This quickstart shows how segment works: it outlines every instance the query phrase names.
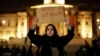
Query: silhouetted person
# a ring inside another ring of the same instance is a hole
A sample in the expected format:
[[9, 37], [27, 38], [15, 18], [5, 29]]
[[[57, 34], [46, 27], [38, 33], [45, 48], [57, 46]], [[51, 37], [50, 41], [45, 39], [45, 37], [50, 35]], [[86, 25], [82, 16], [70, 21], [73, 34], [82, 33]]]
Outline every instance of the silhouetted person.
[[[2, 52], [3, 52], [3, 46], [2, 45], [0, 45], [0, 56], [2, 56]], [[1, 44], [1, 43], [0, 43]]]
[[12, 54], [10, 55], [14, 56], [17, 56], [19, 53], [19, 48], [14, 44], [11, 50]]
[[85, 40], [85, 44], [81, 46], [80, 47], [76, 52], [76, 56], [88, 56], [88, 52], [90, 48], [90, 47], [89, 43]]
[[91, 56], [100, 56], [100, 39], [98, 38], [94, 39], [92, 42], [92, 46], [89, 51], [88, 55]]
[[34, 56], [33, 52], [32, 51], [32, 46], [31, 44], [28, 50], [27, 55], [28, 56]]
[[25, 46], [23, 46], [21, 52], [21, 56], [26, 56], [26, 50]]
[[[60, 36], [62, 37], [58, 36], [57, 31], [54, 25], [52, 24], [47, 25], [46, 29], [45, 30], [45, 34], [42, 36], [34, 34], [36, 28], [36, 24], [37, 22], [36, 20], [33, 26], [33, 28], [32, 26], [28, 33], [28, 36], [29, 38], [32, 42], [33, 43], [37, 45], [39, 45], [43, 48], [41, 48], [41, 53], [40, 51], [41, 56], [52, 56], [52, 52], [51, 47], [56, 47], [57, 48], [59, 52], [59, 56], [64, 56], [64, 52], [62, 51], [64, 51], [64, 47], [74, 36], [74, 28], [70, 25], [68, 25], [68, 34], [64, 36]], [[67, 28], [67, 25], [66, 26]]]

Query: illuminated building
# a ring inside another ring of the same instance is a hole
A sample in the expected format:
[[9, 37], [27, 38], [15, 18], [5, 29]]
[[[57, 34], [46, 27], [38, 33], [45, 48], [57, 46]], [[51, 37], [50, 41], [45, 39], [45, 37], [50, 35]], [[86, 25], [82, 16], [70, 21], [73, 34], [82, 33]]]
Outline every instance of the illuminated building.
[[[28, 29], [30, 28], [29, 25], [29, 19], [30, 21], [29, 17], [31, 16], [27, 15], [27, 12], [16, 12], [18, 13], [10, 14], [0, 14], [0, 38], [3, 39], [9, 39], [9, 37], [19, 38], [23, 38], [26, 37]], [[77, 11], [78, 15], [75, 14], [74, 16], [75, 18], [75, 22], [76, 26], [75, 31], [75, 38], [92, 38], [94, 33], [93, 30], [95, 30], [91, 27], [95, 26], [91, 24], [93, 24], [92, 12], [90, 11]], [[76, 13], [75, 7], [74, 9], [72, 5], [71, 5], [72, 7], [69, 6], [70, 9], [69, 10], [67, 6], [66, 8], [66, 5], [64, 1], [65, 0], [59, 1], [61, 0], [44, 0], [44, 5], [42, 4], [40, 5], [44, 6], [53, 6], [51, 5], [56, 6], [65, 6], [65, 14], [66, 18], [70, 18], [68, 11], [69, 13], [69, 11], [72, 12], [73, 15], [73, 11]], [[58, 31], [58, 34], [61, 36], [67, 34], [67, 30], [66, 27], [65, 22], [62, 23], [61, 21], [60, 23], [56, 23], [54, 24], [56, 27]], [[100, 13], [96, 13], [95, 15], [97, 20], [96, 23], [97, 26], [96, 31], [97, 29], [96, 34], [98, 37], [100, 34]], [[33, 18], [34, 18], [35, 15], [32, 15], [35, 13], [35, 9], [33, 8], [38, 8], [37, 6], [41, 6], [40, 7], [42, 6], [38, 5], [34, 6], [31, 6], [32, 9], [33, 7], [32, 11], [29, 10], [28, 13], [30, 13]], [[42, 24], [44, 25], [41, 25], [39, 29], [40, 29], [39, 32], [40, 35], [44, 34], [44, 30], [47, 24]], [[2, 20], [5, 20], [5, 23], [2, 23]]]
[[27, 31], [27, 13], [25, 12], [17, 12], [19, 13], [9, 14], [0, 14], [0, 39], [4, 39], [9, 40], [9, 38], [22, 38], [26, 37]]

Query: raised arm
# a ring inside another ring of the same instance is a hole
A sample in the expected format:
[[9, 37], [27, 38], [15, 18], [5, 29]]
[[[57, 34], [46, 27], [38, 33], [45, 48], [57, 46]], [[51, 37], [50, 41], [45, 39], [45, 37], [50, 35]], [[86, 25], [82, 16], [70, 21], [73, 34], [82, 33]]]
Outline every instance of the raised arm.
[[35, 31], [37, 27], [36, 26], [36, 25], [37, 24], [35, 20], [32, 26], [29, 30], [28, 35], [27, 33], [28, 38], [32, 41], [31, 42], [37, 45], [40, 45], [41, 41], [40, 36], [35, 34]]
[[71, 25], [68, 21], [66, 25], [68, 29], [68, 34], [59, 38], [61, 39], [59, 41], [62, 46], [65, 46], [67, 44], [73, 39], [74, 35], [74, 27], [75, 26]]
[[32, 26], [29, 30], [28, 34], [27, 35], [28, 37], [31, 41], [35, 38], [37, 38], [37, 35], [35, 33], [34, 35], [36, 28], [35, 24], [34, 26]]

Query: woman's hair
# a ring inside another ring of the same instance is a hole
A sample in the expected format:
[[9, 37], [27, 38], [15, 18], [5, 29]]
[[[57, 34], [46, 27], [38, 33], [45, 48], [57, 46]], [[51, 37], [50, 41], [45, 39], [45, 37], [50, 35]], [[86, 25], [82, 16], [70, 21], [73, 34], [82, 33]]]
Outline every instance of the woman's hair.
[[54, 35], [57, 35], [57, 31], [54, 25], [52, 24], [48, 24], [45, 30], [45, 33], [50, 25], [51, 26], [52, 26], [54, 31]]

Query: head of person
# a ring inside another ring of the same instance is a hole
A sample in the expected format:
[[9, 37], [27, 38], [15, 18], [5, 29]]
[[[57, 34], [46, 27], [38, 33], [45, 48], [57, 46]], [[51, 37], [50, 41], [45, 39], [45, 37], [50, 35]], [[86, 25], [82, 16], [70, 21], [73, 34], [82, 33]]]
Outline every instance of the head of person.
[[55, 36], [53, 35], [57, 35], [57, 31], [54, 25], [53, 24], [49, 24], [49, 26], [48, 24], [45, 30], [45, 34], [50, 37]]
[[100, 46], [100, 39], [97, 39], [96, 43], [99, 48]]
[[98, 38], [97, 38], [93, 40], [92, 44], [95, 46], [96, 46], [100, 47], [100, 39]]

